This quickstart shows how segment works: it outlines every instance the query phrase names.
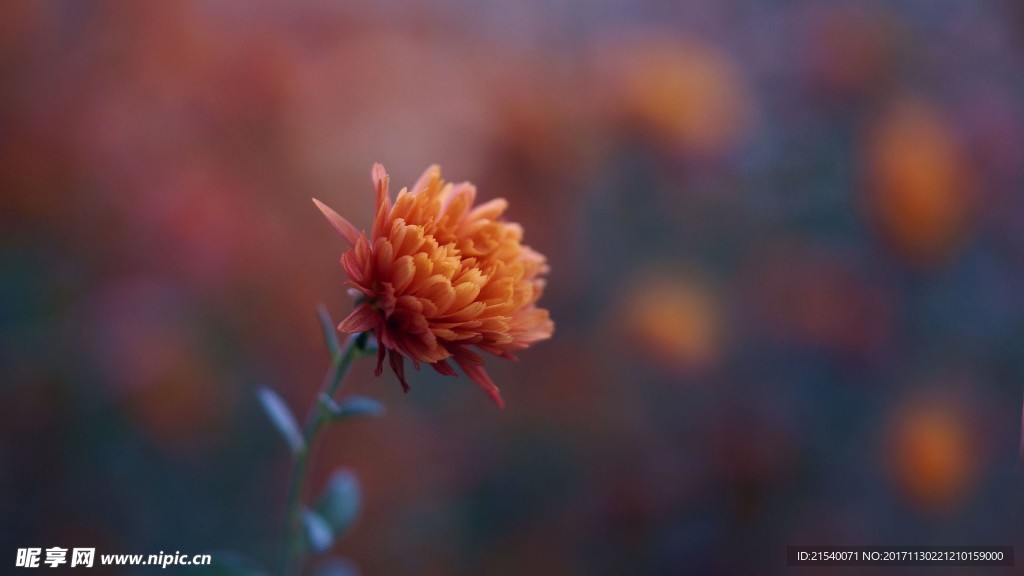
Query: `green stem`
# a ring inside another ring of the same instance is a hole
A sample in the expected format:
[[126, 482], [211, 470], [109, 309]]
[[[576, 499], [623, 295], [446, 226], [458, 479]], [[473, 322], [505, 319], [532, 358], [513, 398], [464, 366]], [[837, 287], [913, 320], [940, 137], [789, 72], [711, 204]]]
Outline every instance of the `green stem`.
[[[301, 504], [313, 445], [316, 436], [325, 421], [325, 413], [320, 407], [318, 394], [316, 403], [307, 417], [303, 431], [303, 446], [294, 456], [291, 470], [285, 510], [285, 549], [282, 558], [281, 575], [287, 576], [300, 574], [305, 552], [304, 536]], [[344, 345], [337, 355], [332, 358], [332, 363], [322, 386], [322, 392], [332, 399], [351, 368], [352, 362], [358, 355], [357, 340], [361, 335], [355, 334], [348, 337]]]

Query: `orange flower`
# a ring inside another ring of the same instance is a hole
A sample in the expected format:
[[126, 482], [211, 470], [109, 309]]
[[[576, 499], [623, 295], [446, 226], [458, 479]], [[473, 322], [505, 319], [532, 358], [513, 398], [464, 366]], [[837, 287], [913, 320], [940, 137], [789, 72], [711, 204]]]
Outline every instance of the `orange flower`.
[[404, 390], [409, 390], [404, 373], [404, 358], [409, 356], [417, 370], [424, 362], [443, 375], [455, 375], [450, 358], [502, 408], [500, 392], [483, 368], [483, 357], [470, 347], [512, 360], [512, 353], [551, 336], [554, 327], [547, 310], [535, 306], [545, 286], [544, 274], [549, 270], [544, 256], [521, 243], [523, 231], [520, 225], [499, 220], [508, 205], [504, 199], [495, 199], [475, 207], [476, 188], [470, 183], [444, 184], [438, 166], [430, 166], [410, 191], [402, 188], [393, 204], [388, 193], [389, 178], [382, 165], [374, 164], [371, 177], [376, 191], [376, 213], [370, 237], [315, 198], [314, 203], [351, 246], [340, 259], [353, 287], [361, 293], [354, 311], [337, 326], [347, 334], [373, 330], [379, 344], [376, 375], [382, 374], [385, 353]]

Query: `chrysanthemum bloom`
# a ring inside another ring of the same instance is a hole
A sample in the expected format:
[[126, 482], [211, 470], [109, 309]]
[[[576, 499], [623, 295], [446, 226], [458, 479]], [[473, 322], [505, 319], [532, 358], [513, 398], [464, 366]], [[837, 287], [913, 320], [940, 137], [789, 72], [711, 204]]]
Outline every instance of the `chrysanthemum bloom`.
[[411, 190], [402, 189], [393, 203], [388, 192], [389, 178], [382, 165], [375, 164], [371, 175], [376, 194], [376, 213], [370, 237], [360, 231], [333, 210], [314, 198], [315, 204], [351, 246], [341, 257], [341, 264], [360, 296], [353, 312], [339, 324], [338, 329], [349, 334], [372, 330], [379, 341], [377, 375], [382, 373], [385, 354], [406, 392], [409, 388], [404, 373], [404, 358], [410, 358], [417, 370], [423, 362], [443, 375], [456, 375], [448, 360], [453, 361], [500, 406], [504, 406], [499, 390], [484, 369], [480, 351], [514, 360], [513, 353], [551, 336], [554, 327], [547, 310], [536, 306], [545, 285], [544, 274], [549, 270], [543, 255], [522, 244], [523, 227], [500, 219], [508, 204], [504, 199], [495, 199], [475, 207], [476, 188], [470, 183], [444, 184], [438, 166], [429, 167]]

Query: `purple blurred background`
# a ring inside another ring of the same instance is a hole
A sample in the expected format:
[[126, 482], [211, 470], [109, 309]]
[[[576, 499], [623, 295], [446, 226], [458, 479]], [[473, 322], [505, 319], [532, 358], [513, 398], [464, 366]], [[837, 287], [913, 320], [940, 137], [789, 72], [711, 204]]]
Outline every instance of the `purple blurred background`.
[[368, 574], [772, 574], [785, 572], [785, 546], [800, 544], [1017, 544], [1024, 533], [1018, 457], [1024, 362], [1024, 10], [1018, 1], [501, 3], [450, 0], [437, 3], [247, 2], [6, 2], [0, 5], [0, 537], [9, 562], [17, 546], [89, 546], [110, 554], [235, 549], [269, 565], [277, 545], [287, 466], [287, 450], [258, 409], [254, 387], [271, 385], [302, 415], [309, 408], [328, 361], [314, 312], [321, 301], [340, 319], [351, 308], [338, 258], [345, 245], [308, 200], [316, 195], [363, 228], [372, 216], [370, 165], [384, 162], [396, 190], [438, 162], [448, 180], [476, 182], [482, 199], [505, 196], [530, 245], [548, 256], [552, 269], [544, 303], [556, 321], [556, 337], [524, 353], [521, 361], [488, 363], [510, 407], [500, 412], [467, 380], [415, 373], [407, 396], [391, 375], [374, 380], [370, 361], [358, 366], [346, 389], [383, 400], [387, 417], [332, 428], [320, 446], [313, 486], [320, 488], [334, 467], [351, 466], [364, 485], [365, 506], [355, 529], [334, 548]]

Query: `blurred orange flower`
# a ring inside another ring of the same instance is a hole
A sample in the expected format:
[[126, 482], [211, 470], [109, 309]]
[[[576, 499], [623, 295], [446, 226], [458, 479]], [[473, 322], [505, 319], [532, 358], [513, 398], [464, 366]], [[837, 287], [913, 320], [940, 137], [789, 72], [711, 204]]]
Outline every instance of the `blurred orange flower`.
[[677, 277], [663, 271], [642, 276], [630, 289], [621, 313], [623, 329], [638, 351], [664, 368], [674, 370], [696, 370], [713, 366], [719, 358], [722, 326], [719, 306], [713, 292], [698, 279]]
[[500, 197], [475, 207], [476, 188], [470, 183], [445, 184], [438, 166], [429, 167], [410, 191], [402, 188], [393, 204], [388, 192], [389, 178], [382, 164], [374, 165], [371, 175], [376, 192], [376, 213], [370, 237], [315, 198], [316, 205], [351, 246], [340, 259], [353, 287], [361, 293], [354, 311], [337, 326], [348, 334], [373, 330], [379, 344], [377, 375], [381, 375], [385, 354], [406, 392], [409, 388], [404, 375], [404, 358], [409, 357], [417, 369], [425, 362], [444, 375], [456, 375], [447, 359], [451, 359], [502, 408], [504, 404], [499, 391], [483, 367], [483, 357], [470, 347], [512, 360], [512, 354], [552, 335], [554, 327], [547, 310], [535, 306], [545, 287], [544, 274], [549, 270], [544, 256], [521, 243], [523, 231], [520, 225], [499, 220], [508, 204]]
[[889, 454], [892, 471], [899, 487], [910, 502], [926, 510], [945, 510], [952, 509], [969, 497], [976, 484], [981, 467], [979, 447], [974, 433], [971, 419], [966, 411], [963, 399], [932, 398], [912, 403], [896, 413], [895, 421], [890, 431], [892, 446]]
[[740, 69], [729, 55], [715, 46], [692, 39], [681, 40], [674, 35], [654, 30], [641, 30], [601, 39], [599, 54], [601, 83], [608, 83], [618, 113], [635, 122], [640, 128], [672, 149], [713, 156], [731, 151], [743, 138], [750, 127], [752, 109], [748, 89]]
[[871, 135], [867, 157], [867, 175], [870, 180], [869, 210], [888, 241], [904, 256], [925, 264], [939, 262], [962, 244], [971, 224], [971, 171], [965, 155], [952, 127], [938, 109], [926, 102], [915, 98], [906, 98], [893, 105], [891, 110], [879, 120]]

